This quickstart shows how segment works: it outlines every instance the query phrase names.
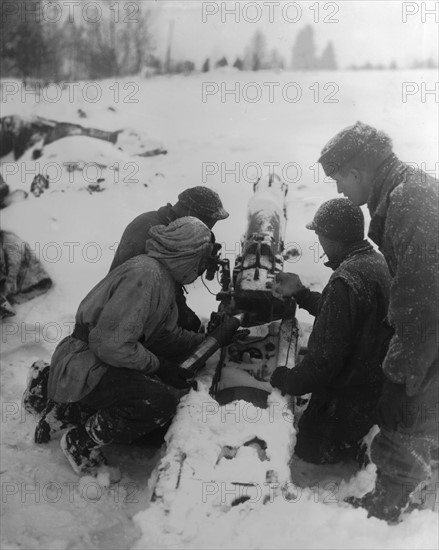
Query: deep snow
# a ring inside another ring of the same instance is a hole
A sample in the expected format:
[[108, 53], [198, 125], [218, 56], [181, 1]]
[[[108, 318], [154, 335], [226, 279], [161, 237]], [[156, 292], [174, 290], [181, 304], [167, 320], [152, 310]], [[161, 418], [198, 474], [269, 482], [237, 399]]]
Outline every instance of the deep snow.
[[[12, 189], [29, 189], [35, 169], [52, 173], [50, 189], [38, 198], [32, 196], [1, 211], [3, 229], [12, 230], [32, 245], [56, 284], [48, 294], [17, 307], [17, 315], [2, 323], [2, 387], [1, 430], [2, 535], [4, 548], [138, 548], [150, 545], [142, 536], [143, 514], [149, 503], [152, 483], [147, 479], [158, 458], [147, 449], [120, 446], [109, 449], [109, 461], [120, 466], [124, 476], [119, 484], [108, 490], [87, 477], [79, 481], [63, 457], [57, 440], [38, 448], [32, 441], [35, 420], [25, 415], [20, 402], [29, 364], [39, 358], [48, 360], [57, 342], [70, 330], [79, 301], [107, 273], [116, 245], [125, 225], [138, 214], [176, 200], [177, 194], [187, 187], [203, 184], [218, 190], [231, 217], [214, 228], [218, 241], [223, 243], [223, 253], [233, 261], [246, 223], [246, 207], [252, 195], [252, 178], [259, 169], [266, 172], [269, 163], [280, 163], [275, 171], [294, 181], [289, 184], [286, 244], [300, 252], [285, 263], [285, 270], [299, 273], [304, 282], [320, 290], [329, 277], [313, 234], [304, 228], [321, 202], [336, 195], [335, 184], [325, 182], [315, 163], [322, 146], [337, 131], [359, 119], [391, 133], [396, 152], [403, 160], [434, 169], [438, 136], [436, 102], [413, 96], [402, 103], [402, 82], [435, 82], [435, 71], [402, 72], [272, 73], [238, 73], [229, 70], [188, 77], [162, 77], [148, 80], [127, 78], [120, 86], [136, 80], [138, 103], [115, 102], [113, 81], [101, 81], [102, 99], [96, 103], [87, 102], [78, 95], [70, 102], [66, 91], [60, 102], [36, 101], [29, 94], [23, 102], [19, 93], [2, 104], [2, 114], [34, 114], [110, 130], [129, 127], [168, 149], [168, 155], [148, 158], [136, 157], [128, 144], [123, 152], [92, 138], [68, 138], [50, 145], [38, 161], [32, 161], [30, 151], [15, 163], [10, 156], [2, 161], [2, 174]], [[438, 544], [438, 511], [414, 512], [395, 528], [338, 502], [316, 499], [313, 491], [305, 488], [299, 502], [288, 502], [280, 496], [271, 503], [237, 506], [226, 514], [215, 514], [198, 526], [190, 540], [174, 539], [175, 547], [310, 548], [435, 548]], [[189, 303], [205, 319], [218, 304], [199, 281], [189, 287]], [[352, 471], [332, 469], [315, 473], [316, 479], [341, 481], [364, 487], [373, 482], [373, 471], [367, 471], [349, 483]], [[281, 92], [290, 81], [300, 87], [302, 98], [294, 104], [284, 100]], [[238, 96], [216, 94], [203, 97], [203, 82], [215, 83], [208, 89], [241, 89]], [[99, 170], [88, 164], [85, 171], [68, 172], [63, 162], [99, 161]], [[99, 176], [104, 177], [103, 192], [90, 194], [85, 188]], [[253, 81], [258, 86], [246, 89], [251, 99], [258, 90], [262, 91], [261, 100], [252, 104], [243, 94], [243, 87]], [[337, 84], [336, 103], [325, 102], [329, 82]], [[269, 101], [268, 82], [276, 83], [273, 102]], [[299, 310], [299, 320], [309, 324], [311, 317]], [[88, 119], [78, 119], [78, 108], [86, 112]], [[214, 293], [219, 289], [214, 281], [208, 285]]]

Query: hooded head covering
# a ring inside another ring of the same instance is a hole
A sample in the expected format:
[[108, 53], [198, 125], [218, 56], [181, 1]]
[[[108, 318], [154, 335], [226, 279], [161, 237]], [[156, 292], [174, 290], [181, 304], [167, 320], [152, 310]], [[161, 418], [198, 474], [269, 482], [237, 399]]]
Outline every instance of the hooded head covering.
[[167, 225], [155, 225], [149, 231], [149, 237], [146, 241], [145, 248], [147, 255], [157, 260], [169, 270], [174, 280], [182, 284], [187, 284], [195, 281], [199, 274], [200, 268], [204, 264], [211, 253], [213, 247], [212, 240], [212, 233], [208, 227], [196, 217], [181, 217]]

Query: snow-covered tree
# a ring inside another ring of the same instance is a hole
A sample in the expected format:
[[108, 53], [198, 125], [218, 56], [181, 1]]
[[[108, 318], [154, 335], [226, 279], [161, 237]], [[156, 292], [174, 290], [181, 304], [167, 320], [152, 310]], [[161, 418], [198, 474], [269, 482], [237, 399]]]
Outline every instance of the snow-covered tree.
[[245, 57], [245, 67], [251, 70], [256, 71], [261, 69], [266, 68], [267, 56], [267, 43], [266, 38], [262, 31], [259, 28], [254, 34], [247, 49]]
[[278, 70], [283, 70], [285, 67], [285, 63], [284, 59], [280, 54], [277, 49], [272, 49], [269, 56], [267, 64], [267, 67], [271, 69]]
[[309, 24], [306, 27], [300, 30], [293, 47], [292, 56], [292, 69], [297, 70], [308, 70], [317, 68], [318, 62], [316, 56], [316, 49], [314, 41], [314, 33], [313, 29]]
[[240, 57], [237, 57], [234, 64], [233, 63], [233, 67], [239, 70], [243, 70], [244, 66], [244, 64]]
[[202, 72], [204, 73], [209, 72], [210, 68], [210, 61], [207, 57], [202, 66]]
[[222, 67], [228, 66], [228, 62], [226, 57], [223, 57], [215, 63], [215, 67], [217, 68], [221, 68]]
[[337, 64], [333, 44], [330, 40], [327, 45], [322, 54], [319, 60], [319, 68], [323, 70], [337, 70]]

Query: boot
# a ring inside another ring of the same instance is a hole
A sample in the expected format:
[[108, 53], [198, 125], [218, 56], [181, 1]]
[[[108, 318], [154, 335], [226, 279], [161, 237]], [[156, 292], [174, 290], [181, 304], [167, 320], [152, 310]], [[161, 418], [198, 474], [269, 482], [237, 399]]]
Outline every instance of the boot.
[[39, 421], [36, 428], [34, 437], [35, 443], [40, 444], [47, 443], [61, 431], [66, 429], [85, 424], [87, 418], [93, 414], [94, 410], [89, 410], [83, 407], [80, 407], [78, 403], [71, 403], [69, 404], [59, 403], [49, 400], [45, 409], [42, 413], [41, 419]]
[[390, 524], [395, 524], [399, 522], [401, 513], [407, 508], [410, 498], [411, 493], [406, 486], [396, 483], [389, 477], [378, 473], [375, 489], [369, 493], [360, 498], [354, 497], [350, 497], [344, 500], [356, 508], [361, 507], [367, 510], [368, 514], [367, 518], [374, 517], [387, 521]]
[[108, 464], [106, 459], [101, 450], [101, 445], [91, 439], [84, 427], [75, 427], [65, 432], [60, 442], [61, 449], [75, 472], [79, 475], [96, 475], [99, 467]]
[[370, 455], [370, 451], [366, 443], [362, 439], [354, 444], [352, 447], [352, 459], [358, 463], [360, 469], [366, 468], [371, 462]]
[[49, 374], [49, 364], [41, 360], [32, 364], [29, 371], [27, 381], [27, 386], [22, 398], [23, 406], [26, 411], [34, 415], [38, 415], [42, 413], [46, 407], [47, 403], [47, 390]]

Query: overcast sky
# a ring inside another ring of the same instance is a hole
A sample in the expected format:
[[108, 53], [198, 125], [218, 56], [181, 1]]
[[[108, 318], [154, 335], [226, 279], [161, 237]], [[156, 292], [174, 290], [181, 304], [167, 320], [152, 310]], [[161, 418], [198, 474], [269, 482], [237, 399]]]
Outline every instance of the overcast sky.
[[291, 49], [299, 30], [309, 23], [313, 26], [317, 49], [321, 52], [328, 40], [333, 41], [340, 67], [367, 62], [387, 64], [394, 59], [400, 66], [409, 66], [414, 59], [438, 58], [439, 3], [434, 1], [422, 2], [404, 2], [397, 0], [348, 0], [332, 2], [322, 0], [291, 2], [287, 0], [271, 1], [255, 1], [240, 0], [237, 14], [225, 12], [234, 8], [237, 2], [233, 1], [204, 2], [196, 0], [160, 0], [155, 29], [160, 44], [157, 53], [163, 55], [169, 27], [169, 21], [174, 20], [172, 51], [174, 59], [192, 59], [199, 65], [207, 56], [216, 59], [225, 55], [233, 62], [235, 57], [242, 54], [251, 37], [257, 29], [262, 29], [266, 35], [269, 49], [276, 48], [284, 55], [289, 64], [291, 57]]

